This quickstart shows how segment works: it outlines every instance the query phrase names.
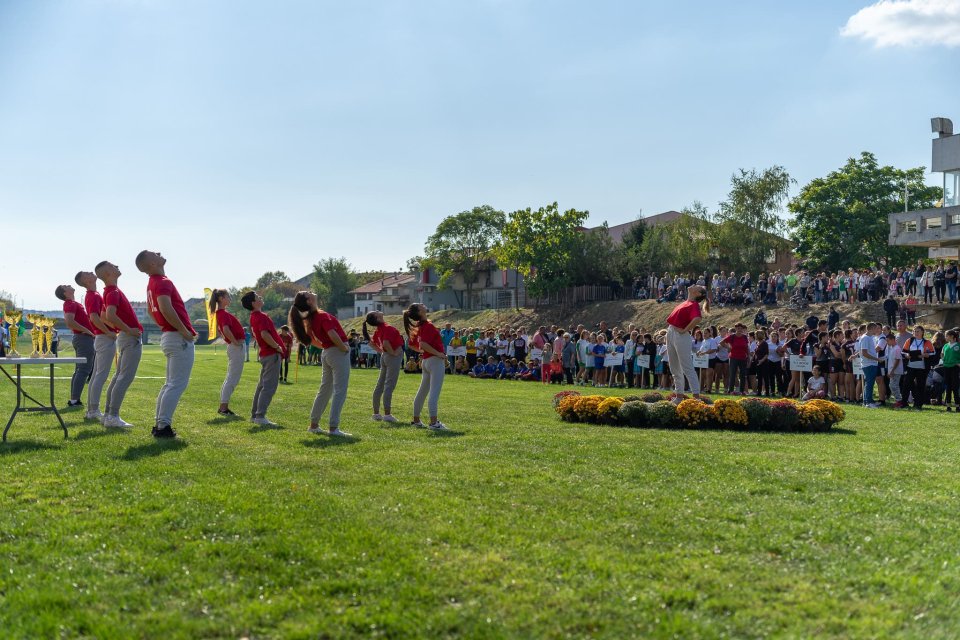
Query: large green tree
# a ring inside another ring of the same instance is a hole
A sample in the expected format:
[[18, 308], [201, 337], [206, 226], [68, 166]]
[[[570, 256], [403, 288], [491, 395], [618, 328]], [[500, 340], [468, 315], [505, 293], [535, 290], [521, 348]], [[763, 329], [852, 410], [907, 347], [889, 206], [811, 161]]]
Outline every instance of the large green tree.
[[763, 270], [771, 257], [790, 248], [789, 242], [783, 238], [787, 233], [787, 222], [780, 214], [788, 197], [790, 185], [795, 182], [782, 166], [775, 166], [761, 171], [740, 169], [731, 179], [731, 189], [726, 200], [720, 203], [719, 209], [713, 220], [719, 227], [717, 231], [717, 245], [723, 255], [723, 262], [737, 272], [751, 271], [755, 272]]
[[909, 185], [909, 204], [911, 209], [929, 208], [942, 197], [942, 188], [925, 185], [925, 167], [904, 170], [879, 165], [873, 153], [863, 152], [859, 158], [850, 158], [843, 167], [805, 185], [787, 207], [795, 215], [791, 223], [798, 253], [806, 259], [810, 267], [833, 271], [841, 269], [869, 267], [885, 259], [890, 266], [906, 265], [928, 255], [925, 248], [895, 247], [888, 244], [889, 230], [888, 215], [904, 210], [904, 184]]
[[573, 286], [582, 285], [607, 285], [615, 273], [616, 262], [613, 258], [615, 253], [614, 243], [609, 233], [608, 225], [605, 221], [600, 227], [578, 233], [575, 242], [569, 261], [564, 270], [566, 274], [568, 283]]
[[311, 284], [312, 288], [318, 299], [318, 306], [332, 315], [336, 315], [338, 309], [353, 306], [353, 297], [348, 292], [357, 287], [357, 275], [345, 258], [329, 258], [322, 260], [315, 265]]
[[561, 212], [556, 202], [535, 211], [530, 208], [511, 212], [504, 227], [502, 243], [494, 250], [497, 260], [501, 268], [514, 268], [524, 277], [527, 291], [538, 302], [540, 298], [563, 287], [568, 282], [566, 270], [578, 245], [580, 227], [589, 215], [588, 211], [569, 210]]
[[277, 283], [289, 282], [290, 278], [282, 271], [265, 272], [257, 281], [254, 288], [259, 291], [260, 290], [265, 289]]
[[708, 211], [702, 203], [697, 201], [681, 210], [681, 216], [665, 225], [665, 232], [662, 237], [662, 241], [665, 246], [667, 262], [672, 269], [688, 275], [692, 272], [698, 273], [712, 266], [716, 242], [715, 237], [716, 229], [711, 222]]
[[452, 288], [456, 274], [462, 275], [467, 299], [471, 296], [478, 272], [489, 268], [494, 260], [493, 251], [501, 237], [501, 233], [506, 221], [504, 213], [494, 209], [488, 205], [484, 205], [446, 217], [438, 226], [435, 232], [427, 240], [425, 248], [426, 256], [421, 264], [425, 268], [433, 268], [438, 276], [438, 288], [443, 289]]

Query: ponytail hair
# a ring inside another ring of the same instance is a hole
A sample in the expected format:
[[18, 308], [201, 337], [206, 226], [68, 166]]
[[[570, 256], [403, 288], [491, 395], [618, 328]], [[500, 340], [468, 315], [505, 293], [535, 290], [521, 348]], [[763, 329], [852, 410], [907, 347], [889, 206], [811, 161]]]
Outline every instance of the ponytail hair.
[[367, 325], [368, 323], [373, 326], [376, 327], [383, 323], [377, 320], [377, 311], [371, 311], [366, 315], [364, 320], [362, 324], [362, 334], [365, 340], [370, 340], [370, 336], [368, 332]]
[[426, 309], [424, 305], [420, 303], [412, 303], [403, 313], [403, 318], [404, 330], [409, 338], [412, 324], [415, 322], [418, 324], [424, 321], [426, 316]]
[[312, 342], [307, 326], [309, 321], [317, 312], [311, 309], [307, 300], [311, 292], [307, 291], [300, 291], [295, 296], [288, 315], [288, 324], [299, 343], [308, 345]]
[[227, 295], [228, 295], [228, 291], [224, 289], [214, 289], [211, 294], [211, 297], [209, 303], [209, 309], [211, 313], [215, 313], [218, 309], [219, 299]]

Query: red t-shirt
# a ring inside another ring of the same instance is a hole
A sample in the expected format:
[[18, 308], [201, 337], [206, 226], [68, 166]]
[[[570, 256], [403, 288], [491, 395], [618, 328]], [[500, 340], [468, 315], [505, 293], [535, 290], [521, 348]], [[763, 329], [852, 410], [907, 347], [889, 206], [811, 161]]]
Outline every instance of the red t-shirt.
[[170, 298], [173, 308], [180, 321], [192, 334], [196, 335], [196, 331], [192, 327], [182, 299], [173, 283], [166, 276], [156, 275], [150, 275], [147, 290], [147, 298], [148, 311], [158, 326], [160, 326], [163, 332], [173, 332], [177, 331], [166, 319], [161, 312], [158, 305], [158, 298], [165, 295]]
[[730, 359], [747, 360], [749, 359], [748, 349], [749, 345], [748, 337], [745, 335], [738, 336], [735, 334], [730, 334], [721, 341], [729, 345], [730, 345]]
[[318, 311], [313, 317], [311, 321], [310, 332], [315, 340], [320, 344], [323, 349], [327, 349], [336, 347], [329, 335], [327, 331], [334, 330], [344, 344], [347, 345], [348, 339], [342, 327], [336, 317], [323, 311]]
[[[88, 290], [85, 295], [84, 306], [88, 316], [95, 313], [99, 315], [102, 322], [106, 323], [104, 316], [106, 307], [100, 293], [96, 291]], [[95, 335], [103, 335], [103, 332], [95, 325], [91, 324]]]
[[[63, 308], [64, 314], [70, 313], [74, 314], [74, 318], [77, 323], [83, 327], [91, 331], [93, 330], [88, 314], [82, 305], [74, 300], [64, 301]], [[75, 331], [74, 329], [73, 334], [79, 334], [84, 332]]]
[[104, 317], [107, 307], [116, 306], [116, 316], [130, 328], [142, 331], [142, 328], [132, 307], [125, 295], [117, 286], [106, 286], [104, 292], [103, 311], [101, 317], [105, 324], [117, 331], [119, 331], [107, 322]]
[[385, 323], [378, 326], [370, 339], [378, 348], [383, 349], [383, 344], [388, 341], [395, 352], [401, 349], [403, 345], [403, 340], [399, 331], [391, 325]]
[[681, 330], [685, 330], [692, 320], [696, 318], [703, 317], [698, 303], [691, 300], [688, 300], [678, 305], [669, 316], [667, 320], [668, 324]]
[[[431, 322], [427, 321], [418, 325], [416, 334], [417, 340], [417, 347], [424, 342], [432, 347], [441, 353], [445, 353], [444, 344], [439, 332]], [[426, 352], [421, 352], [424, 359], [435, 357], [433, 354]], [[411, 337], [411, 342], [414, 340]]]
[[288, 357], [292, 349], [293, 339], [292, 335], [288, 333], [283, 335], [281, 332], [280, 337], [285, 348], [285, 357]]
[[259, 357], [265, 357], [280, 353], [280, 352], [270, 346], [268, 342], [262, 337], [262, 331], [267, 331], [277, 344], [284, 346], [271, 318], [261, 311], [255, 311], [251, 313], [250, 322], [251, 331], [260, 348], [259, 353]]
[[237, 318], [225, 309], [218, 309], [215, 314], [217, 329], [221, 336], [223, 336], [223, 327], [229, 327], [235, 341], [244, 341], [246, 335], [241, 324]]

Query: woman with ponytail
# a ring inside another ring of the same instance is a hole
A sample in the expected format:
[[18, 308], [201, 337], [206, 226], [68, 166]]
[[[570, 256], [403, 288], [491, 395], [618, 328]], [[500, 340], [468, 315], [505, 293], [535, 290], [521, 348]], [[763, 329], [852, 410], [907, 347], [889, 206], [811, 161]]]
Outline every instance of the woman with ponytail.
[[[340, 418], [347, 392], [351, 367], [350, 358], [350, 349], [347, 345], [348, 338], [336, 317], [318, 309], [316, 295], [309, 291], [301, 291], [296, 294], [289, 313], [288, 324], [299, 342], [303, 344], [312, 344], [323, 349], [321, 357], [322, 371], [321, 384], [311, 412], [309, 433], [324, 433], [335, 436], [351, 436], [339, 429]], [[332, 404], [329, 419], [329, 431], [325, 431], [319, 427], [320, 420], [328, 404]]]
[[412, 425], [422, 429], [426, 426], [421, 422], [420, 417], [424, 402], [429, 396], [428, 407], [430, 415], [429, 429], [437, 431], [450, 431], [438, 418], [438, 402], [444, 379], [446, 358], [444, 344], [439, 332], [427, 317], [427, 309], [423, 304], [413, 303], [403, 314], [404, 329], [409, 339], [410, 347], [422, 353], [421, 367], [422, 371], [421, 384], [414, 400]]
[[241, 378], [244, 365], [244, 348], [246, 336], [242, 326], [237, 318], [226, 309], [232, 301], [229, 292], [224, 289], [213, 289], [209, 303], [209, 310], [215, 314], [217, 330], [227, 343], [228, 370], [226, 378], [222, 386], [220, 397], [219, 415], [230, 417], [238, 415], [229, 409], [230, 398]]
[[[397, 384], [402, 362], [403, 338], [398, 330], [384, 321], [382, 312], [372, 311], [367, 314], [362, 325], [362, 335], [381, 356], [380, 370], [378, 379], [373, 394], [373, 411], [372, 420], [392, 423], [399, 421], [391, 414], [392, 396]], [[376, 327], [372, 337], [368, 331], [367, 324]], [[380, 413], [381, 397], [383, 401], [384, 415]]]

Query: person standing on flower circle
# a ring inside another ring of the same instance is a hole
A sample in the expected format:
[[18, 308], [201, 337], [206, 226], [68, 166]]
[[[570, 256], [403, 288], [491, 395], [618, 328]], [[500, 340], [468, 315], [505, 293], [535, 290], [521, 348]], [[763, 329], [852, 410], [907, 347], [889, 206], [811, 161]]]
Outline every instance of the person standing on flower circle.
[[701, 400], [699, 380], [693, 365], [692, 332], [700, 322], [702, 317], [701, 302], [705, 304], [705, 311], [709, 313], [710, 307], [705, 288], [696, 284], [688, 288], [688, 299], [677, 306], [667, 319], [669, 325], [666, 338], [667, 352], [673, 375], [676, 394], [674, 402], [678, 404], [684, 399], [686, 384], [689, 384], [692, 395]]

